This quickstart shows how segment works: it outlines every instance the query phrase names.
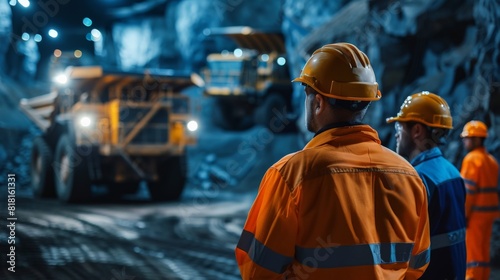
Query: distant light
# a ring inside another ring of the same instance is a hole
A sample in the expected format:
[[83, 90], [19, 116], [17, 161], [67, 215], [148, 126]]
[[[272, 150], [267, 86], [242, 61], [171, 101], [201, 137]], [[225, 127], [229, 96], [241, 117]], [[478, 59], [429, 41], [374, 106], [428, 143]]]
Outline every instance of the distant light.
[[269, 55], [267, 54], [262, 54], [261, 56], [261, 60], [265, 62], [267, 62], [269, 59]]
[[189, 131], [196, 131], [198, 128], [198, 123], [196, 121], [192, 120], [193, 121], [189, 121], [187, 124], [187, 127]]
[[76, 58], [80, 58], [82, 55], [82, 51], [80, 50], [76, 50], [74, 51], [74, 55]]
[[37, 42], [41, 42], [42, 40], [42, 36], [39, 34], [35, 34], [34, 37], [34, 41]]
[[54, 54], [55, 57], [60, 57], [62, 55], [62, 51], [59, 49], [55, 49], [53, 54]]
[[17, 2], [17, 0], [10, 0], [9, 3], [11, 6], [16, 6]]
[[19, 0], [18, 2], [24, 7], [26, 8], [30, 6], [30, 1], [28, 0]]
[[91, 35], [92, 41], [99, 41], [101, 38], [101, 32], [97, 29], [92, 29], [91, 31]]
[[28, 41], [30, 39], [30, 35], [28, 33], [24, 32], [21, 37], [23, 39], [21, 40]]
[[277, 64], [281, 66], [285, 65], [286, 63], [286, 59], [283, 57], [279, 57], [277, 60]]
[[86, 17], [85, 17], [82, 22], [84, 23], [82, 24], [88, 27], [90, 27], [92, 24], [92, 20], [90, 18]]
[[221, 53], [221, 55], [225, 56], [228, 55], [229, 55], [229, 51], [227, 50], [223, 50]]
[[92, 41], [92, 37], [91, 33], [87, 33], [86, 36], [86, 40], [91, 41]]
[[240, 49], [238, 48], [233, 51], [235, 52], [233, 52], [236, 57], [241, 57], [243, 53], [244, 52]]
[[48, 33], [49, 36], [53, 38], [57, 38], [58, 36], [58, 32], [54, 29], [50, 29]]
[[67, 76], [63, 74], [61, 74], [57, 75], [54, 79], [54, 81], [60, 84], [65, 84], [69, 81], [68, 80]]

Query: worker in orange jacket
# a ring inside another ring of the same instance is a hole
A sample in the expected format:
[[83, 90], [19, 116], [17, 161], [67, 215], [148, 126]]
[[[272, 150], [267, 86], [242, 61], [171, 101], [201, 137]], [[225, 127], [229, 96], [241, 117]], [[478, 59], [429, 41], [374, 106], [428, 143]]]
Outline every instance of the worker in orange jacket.
[[303, 84], [305, 88], [306, 126], [316, 136], [300, 151], [287, 155], [269, 168], [263, 178], [256, 198], [249, 212], [242, 234], [235, 250], [237, 262], [243, 279], [418, 279], [428, 266], [430, 241], [426, 189], [414, 168], [403, 158], [381, 145], [377, 132], [368, 125], [361, 123], [370, 102], [381, 99], [381, 95], [368, 57], [355, 46], [347, 43], [328, 44], [314, 52], [305, 65], [299, 77], [293, 80]]
[[490, 271], [490, 243], [493, 224], [495, 219], [499, 217], [498, 181], [499, 171], [499, 165], [493, 156], [489, 154], [484, 146], [484, 141], [488, 135], [486, 125], [480, 121], [473, 120], [467, 123], [464, 127], [461, 135], [465, 149], [469, 152], [463, 160], [461, 168], [461, 174], [465, 181], [467, 190], [466, 205], [465, 209], [467, 222], [466, 235], [467, 257], [467, 263], [466, 280], [485, 280], [489, 279]]

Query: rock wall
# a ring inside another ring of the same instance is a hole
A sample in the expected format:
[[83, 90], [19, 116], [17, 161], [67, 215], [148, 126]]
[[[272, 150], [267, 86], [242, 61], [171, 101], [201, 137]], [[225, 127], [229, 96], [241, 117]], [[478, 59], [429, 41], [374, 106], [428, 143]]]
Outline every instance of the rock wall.
[[[477, 96], [476, 106], [470, 106], [467, 98], [462, 106], [466, 108], [473, 107], [469, 115], [482, 118], [490, 128], [490, 136], [486, 143], [489, 148], [493, 152], [497, 159], [500, 159], [500, 56], [500, 22], [500, 0], [495, 0], [491, 1], [487, 0], [481, 0], [475, 2], [473, 10], [474, 22], [477, 29], [476, 44], [472, 50], [470, 65], [476, 78], [476, 81], [472, 97]], [[467, 119], [468, 114], [464, 114], [464, 118]]]
[[163, 19], [159, 17], [157, 18], [150, 18], [134, 19], [129, 21], [117, 23], [113, 26], [112, 32], [112, 36], [116, 50], [117, 58], [117, 66], [123, 70], [132, 70], [144, 68], [157, 68], [161, 66], [159, 62], [163, 48], [167, 46], [164, 35], [165, 25]]

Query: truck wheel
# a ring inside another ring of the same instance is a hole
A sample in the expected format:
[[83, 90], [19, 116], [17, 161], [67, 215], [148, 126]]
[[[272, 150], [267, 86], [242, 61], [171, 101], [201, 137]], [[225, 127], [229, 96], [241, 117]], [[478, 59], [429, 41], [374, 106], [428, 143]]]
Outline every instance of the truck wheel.
[[157, 162], [157, 170], [158, 180], [148, 182], [148, 187], [152, 201], [169, 201], [178, 200], [184, 188], [186, 180], [186, 161], [185, 156], [175, 156], [163, 161]]
[[254, 113], [254, 117], [255, 123], [261, 125], [270, 129], [274, 132], [278, 132], [282, 131], [289, 121], [286, 118], [285, 112], [286, 106], [286, 102], [285, 98], [281, 95], [277, 94], [269, 94], [265, 99], [263, 103], [256, 109]]
[[31, 180], [33, 191], [34, 196], [40, 198], [55, 197], [54, 176], [54, 172], [52, 166], [52, 153], [48, 145], [45, 140], [41, 137], [36, 137], [33, 142], [31, 157]]
[[63, 135], [59, 140], [56, 149], [54, 165], [56, 184], [56, 191], [59, 199], [66, 202], [82, 202], [88, 200], [91, 194], [91, 188], [87, 165], [85, 157], [79, 154], [75, 145], [68, 135]]

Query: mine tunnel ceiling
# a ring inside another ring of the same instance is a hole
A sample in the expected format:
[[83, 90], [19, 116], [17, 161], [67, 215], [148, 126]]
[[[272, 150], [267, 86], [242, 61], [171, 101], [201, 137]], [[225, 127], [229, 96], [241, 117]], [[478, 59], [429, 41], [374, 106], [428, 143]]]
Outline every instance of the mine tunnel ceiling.
[[85, 17], [91, 18], [95, 26], [99, 28], [120, 20], [129, 19], [132, 17], [149, 16], [160, 16], [165, 14], [165, 8], [167, 3], [173, 0], [99, 0], [73, 1], [51, 1], [41, 2], [30, 1], [30, 7], [24, 8], [19, 4], [12, 7], [14, 23], [14, 31], [17, 33], [22, 33], [21, 31], [26, 29], [29, 24], [43, 30], [54, 27], [61, 29], [70, 29], [74, 30], [82, 27], [82, 19]]
[[[165, 6], [168, 0], [94, 0], [90, 1], [72, 1], [67, 4], [68, 13], [61, 14], [61, 19], [65, 22], [72, 22], [75, 18], [74, 13], [84, 16], [93, 17], [96, 22], [100, 22], [104, 24], [129, 18], [135, 16], [143, 16], [164, 15], [165, 11]], [[81, 18], [76, 17], [77, 24], [80, 24]]]

